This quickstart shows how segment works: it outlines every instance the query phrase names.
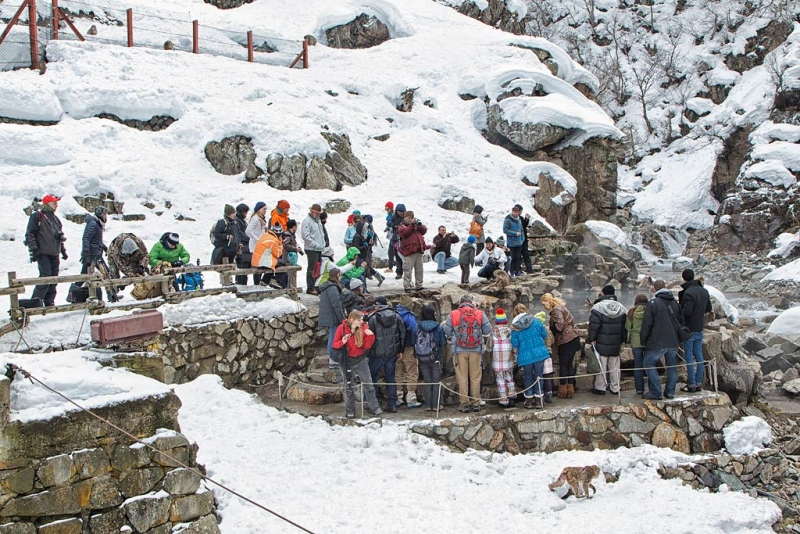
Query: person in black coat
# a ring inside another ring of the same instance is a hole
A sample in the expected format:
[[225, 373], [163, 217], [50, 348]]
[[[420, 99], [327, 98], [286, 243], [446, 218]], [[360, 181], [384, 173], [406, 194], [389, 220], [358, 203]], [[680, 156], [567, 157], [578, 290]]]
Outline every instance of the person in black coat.
[[683, 344], [687, 370], [687, 384], [682, 390], [688, 392], [699, 392], [702, 388], [704, 369], [704, 364], [702, 347], [704, 318], [706, 313], [711, 313], [713, 310], [709, 293], [695, 277], [693, 270], [686, 268], [682, 274], [683, 281], [682, 289], [679, 293], [679, 302], [686, 325], [691, 332], [691, 337]]
[[[249, 206], [241, 202], [236, 208], [235, 213], [235, 228], [239, 245], [238, 253], [236, 256], [236, 263], [238, 268], [243, 269], [251, 267], [252, 252], [249, 247], [250, 243], [250, 238], [246, 232], [248, 224], [247, 216], [249, 212]], [[247, 275], [237, 275], [235, 278], [235, 283], [241, 285], [247, 285]]]
[[591, 309], [587, 342], [593, 344], [599, 358], [602, 374], [595, 376], [592, 392], [604, 396], [607, 387], [613, 393], [619, 393], [621, 344], [627, 339], [627, 333], [625, 325], [627, 311], [626, 307], [617, 301], [614, 286], [608, 285], [602, 288], [603, 296], [599, 298]]
[[[65, 239], [61, 221], [55, 214], [60, 198], [53, 195], [46, 195], [42, 200], [41, 210], [33, 212], [29, 219], [25, 236], [25, 243], [28, 248], [31, 262], [37, 262], [40, 277], [58, 276], [60, 267], [59, 254], [64, 261], [68, 258], [64, 243]], [[57, 284], [41, 284], [34, 287], [32, 299], [40, 299], [43, 305], [49, 307], [54, 306]]]
[[237, 228], [235, 221], [235, 215], [236, 211], [234, 207], [226, 204], [224, 208], [224, 217], [217, 222], [214, 231], [214, 243], [215, 247], [212, 256], [212, 264], [216, 265], [223, 264], [225, 258], [230, 263], [234, 263], [235, 258], [239, 250], [239, 242]]
[[662, 356], [665, 358], [665, 364], [667, 368], [667, 377], [664, 395], [668, 398], [674, 398], [675, 389], [677, 385], [677, 347], [681, 344], [677, 328], [684, 322], [683, 315], [677, 302], [670, 290], [665, 289], [665, 282], [661, 280], [655, 280], [653, 288], [655, 293], [652, 299], [648, 302], [643, 320], [641, 332], [641, 342], [645, 345], [644, 362], [648, 377], [649, 391], [642, 396], [646, 399], [658, 400], [662, 398], [662, 390], [656, 367]]
[[333, 342], [336, 330], [346, 317], [345, 309], [342, 300], [342, 287], [340, 281], [340, 271], [337, 267], [329, 270], [329, 279], [319, 287], [320, 294], [318, 322], [319, 326], [328, 328], [329, 332], [327, 348], [329, 359], [329, 368], [334, 369], [339, 368], [339, 363], [332, 358], [333, 350]]
[[[87, 274], [91, 266], [105, 274], [109, 273], [107, 267], [102, 258], [102, 254], [107, 251], [107, 247], [103, 242], [103, 237], [105, 225], [107, 218], [107, 209], [103, 206], [97, 206], [94, 211], [94, 215], [90, 214], [85, 217], [85, 226], [82, 241], [81, 263], [82, 265], [81, 274]], [[109, 296], [109, 300], [116, 301], [116, 295], [112, 288], [108, 288]], [[101, 300], [101, 291], [99, 287], [96, 290], [96, 297]]]
[[387, 385], [387, 403], [386, 412], [395, 413], [398, 398], [395, 373], [397, 360], [401, 357], [404, 349], [406, 328], [403, 320], [397, 312], [387, 304], [386, 298], [381, 296], [376, 299], [377, 306], [375, 311], [370, 316], [368, 320], [369, 329], [375, 333], [376, 339], [369, 353], [369, 365], [373, 383], [377, 383], [379, 371], [383, 368]]

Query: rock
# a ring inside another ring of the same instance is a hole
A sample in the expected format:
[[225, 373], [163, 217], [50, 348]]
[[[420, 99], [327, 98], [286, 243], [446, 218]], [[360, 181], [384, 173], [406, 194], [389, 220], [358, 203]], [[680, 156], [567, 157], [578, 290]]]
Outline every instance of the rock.
[[332, 214], [344, 213], [348, 211], [351, 205], [350, 201], [344, 199], [340, 199], [332, 199], [328, 201], [324, 204], [323, 208], [329, 215]]
[[321, 132], [321, 134], [331, 147], [332, 151], [325, 155], [325, 162], [327, 166], [331, 168], [334, 175], [341, 186], [349, 186], [354, 187], [363, 183], [367, 180], [368, 171], [352, 151], [349, 135], [326, 132]]
[[251, 138], [241, 135], [234, 136], [225, 138], [218, 142], [214, 140], [206, 144], [205, 151], [206, 158], [215, 170], [219, 173], [227, 175], [235, 175], [247, 171], [251, 166], [255, 167], [256, 153], [251, 143]]
[[655, 427], [651, 439], [652, 446], [670, 448], [687, 454], [692, 452], [688, 438], [685, 433], [666, 422], [662, 422]]
[[164, 478], [163, 489], [172, 495], [186, 495], [195, 493], [199, 489], [201, 482], [201, 476], [192, 470], [184, 468], [180, 468], [171, 471], [166, 474]]
[[794, 396], [800, 395], [800, 379], [795, 379], [782, 384], [782, 389], [787, 393]]
[[157, 483], [161, 481], [164, 475], [164, 469], [157, 467], [150, 467], [146, 468], [133, 470], [127, 473], [119, 479], [119, 486], [120, 490], [125, 497], [129, 498], [145, 494], [153, 490]]
[[82, 534], [83, 530], [81, 519], [75, 518], [67, 519], [44, 524], [38, 527], [38, 534]]
[[213, 5], [220, 9], [231, 9], [243, 6], [243, 5], [248, 4], [255, 0], [204, 0], [205, 3]]
[[209, 514], [213, 511], [214, 505], [214, 497], [211, 491], [207, 490], [201, 493], [174, 498], [169, 511], [169, 519], [174, 523], [190, 521]]
[[306, 164], [307, 158], [302, 154], [297, 154], [290, 156], [284, 156], [280, 154], [272, 154], [267, 157], [266, 162], [268, 175], [267, 182], [271, 187], [281, 190], [296, 191], [304, 188], [306, 177]]
[[466, 192], [454, 186], [446, 186], [443, 190], [439, 197], [438, 202], [439, 207], [448, 210], [456, 211], [471, 214], [476, 204], [474, 199], [468, 197]]
[[[793, 380], [800, 378], [800, 373], [793, 367], [785, 372], [781, 377], [780, 381], [781, 385], [785, 384]], [[762, 369], [763, 372], [763, 366]]]
[[0, 484], [3, 489], [15, 494], [24, 494], [33, 490], [34, 482], [34, 476], [35, 472], [32, 466], [13, 471], [0, 471]]
[[573, 130], [545, 123], [511, 122], [504, 117], [502, 107], [498, 104], [488, 105], [487, 126], [487, 135], [490, 142], [501, 145], [512, 144], [516, 149], [528, 152], [534, 152], [556, 144], [570, 134]]
[[113, 193], [99, 193], [96, 195], [88, 195], [84, 196], [78, 195], [73, 196], [74, 200], [89, 213], [93, 213], [96, 208], [100, 206], [105, 207], [110, 215], [118, 215], [123, 213], [124, 203], [115, 200], [115, 197]]
[[564, 234], [569, 227], [578, 222], [576, 218], [577, 212], [577, 203], [575, 197], [564, 189], [561, 182], [557, 180], [548, 172], [541, 172], [538, 177], [538, 190], [535, 196], [535, 209], [555, 230], [559, 234]]
[[130, 525], [138, 532], [145, 532], [154, 527], [165, 523], [169, 520], [171, 500], [168, 494], [164, 492], [160, 492], [155, 494], [146, 495], [136, 499], [126, 501], [122, 506], [125, 511]]
[[0, 517], [41, 517], [65, 515], [73, 515], [80, 512], [80, 506], [73, 487], [64, 485], [43, 492], [11, 499], [0, 512]]
[[368, 48], [379, 45], [390, 39], [388, 27], [380, 20], [374, 16], [362, 13], [349, 23], [329, 28], [325, 32], [328, 44], [332, 48], [355, 49]]
[[[745, 341], [743, 345], [743, 349], [751, 353], [757, 353], [762, 350], [767, 348], [767, 345], [760, 339], [754, 336], [748, 336]], [[765, 371], [766, 373], [770, 371]], [[763, 371], [763, 364], [762, 369]]]
[[185, 526], [174, 528], [172, 532], [175, 534], [219, 534], [220, 532], [217, 522], [213, 514], [209, 514]]
[[774, 19], [767, 26], [757, 31], [755, 36], [748, 38], [745, 45], [743, 54], [733, 55], [726, 55], [725, 62], [729, 69], [742, 73], [762, 64], [767, 54], [785, 42], [787, 38], [792, 31], [793, 27], [791, 23], [782, 20]]
[[316, 156], [311, 159], [311, 161], [306, 172], [306, 178], [305, 189], [317, 189], [340, 190], [341, 188], [338, 181], [334, 175], [331, 168], [326, 165], [325, 160]]
[[717, 470], [713, 472], [719, 479], [723, 483], [727, 484], [729, 488], [735, 491], [745, 491], [746, 488], [739, 478], [734, 474], [725, 472], [721, 470]]
[[448, 4], [453, 6], [458, 12], [480, 21], [483, 23], [513, 34], [522, 35], [526, 34], [526, 26], [529, 19], [525, 17], [520, 18], [517, 12], [509, 8], [509, 4], [504, 0], [490, 0], [487, 2], [479, 3], [473, 0], [468, 0], [461, 3]]
[[99, 514], [92, 515], [89, 520], [90, 532], [120, 532], [122, 527], [126, 525], [126, 519], [125, 514], [122, 508], [118, 508]]

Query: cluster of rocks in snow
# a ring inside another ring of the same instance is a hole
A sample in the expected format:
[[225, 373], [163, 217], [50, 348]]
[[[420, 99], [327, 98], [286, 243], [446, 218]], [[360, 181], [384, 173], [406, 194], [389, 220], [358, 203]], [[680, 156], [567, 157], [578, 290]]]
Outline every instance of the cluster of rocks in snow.
[[763, 280], [774, 269], [797, 259], [797, 255], [791, 255], [786, 258], [774, 257], [770, 258], [752, 253], [741, 253], [733, 255], [725, 255], [706, 250], [699, 252], [693, 248], [689, 248], [687, 256], [693, 259], [692, 263], [696, 274], [704, 276], [707, 281], [722, 291], [728, 293], [747, 293], [760, 298], [778, 309], [786, 309], [794, 302], [800, 301], [800, 282], [789, 280]]

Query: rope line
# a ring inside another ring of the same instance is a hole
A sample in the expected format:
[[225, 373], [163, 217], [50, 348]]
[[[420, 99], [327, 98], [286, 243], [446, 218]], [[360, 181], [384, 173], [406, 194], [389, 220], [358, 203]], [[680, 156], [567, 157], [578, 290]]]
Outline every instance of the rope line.
[[42, 387], [64, 399], [71, 404], [131, 439], [174, 462], [178, 465], [191, 471], [205, 480], [284, 521], [302, 531], [311, 534], [315, 534], [314, 532], [261, 504], [247, 497], [203, 474], [196, 469], [185, 464], [177, 459], [134, 436], [110, 421], [79, 404], [62, 393], [54, 389], [28, 372], [16, 365], [11, 363], [6, 363], [8, 367], [31, 381], [31, 383], [37, 383]]

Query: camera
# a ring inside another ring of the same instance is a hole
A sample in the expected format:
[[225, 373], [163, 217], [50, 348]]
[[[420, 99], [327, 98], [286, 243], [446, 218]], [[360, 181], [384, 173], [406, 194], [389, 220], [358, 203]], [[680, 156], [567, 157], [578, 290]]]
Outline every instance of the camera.
[[58, 240], [62, 242], [66, 242], [66, 238], [63, 232], [61, 231], [59, 231], [54, 233], [54, 237]]
[[414, 221], [416, 226], [418, 226], [422, 225], [422, 221], [418, 220], [420, 219], [415, 219], [415, 221]]

